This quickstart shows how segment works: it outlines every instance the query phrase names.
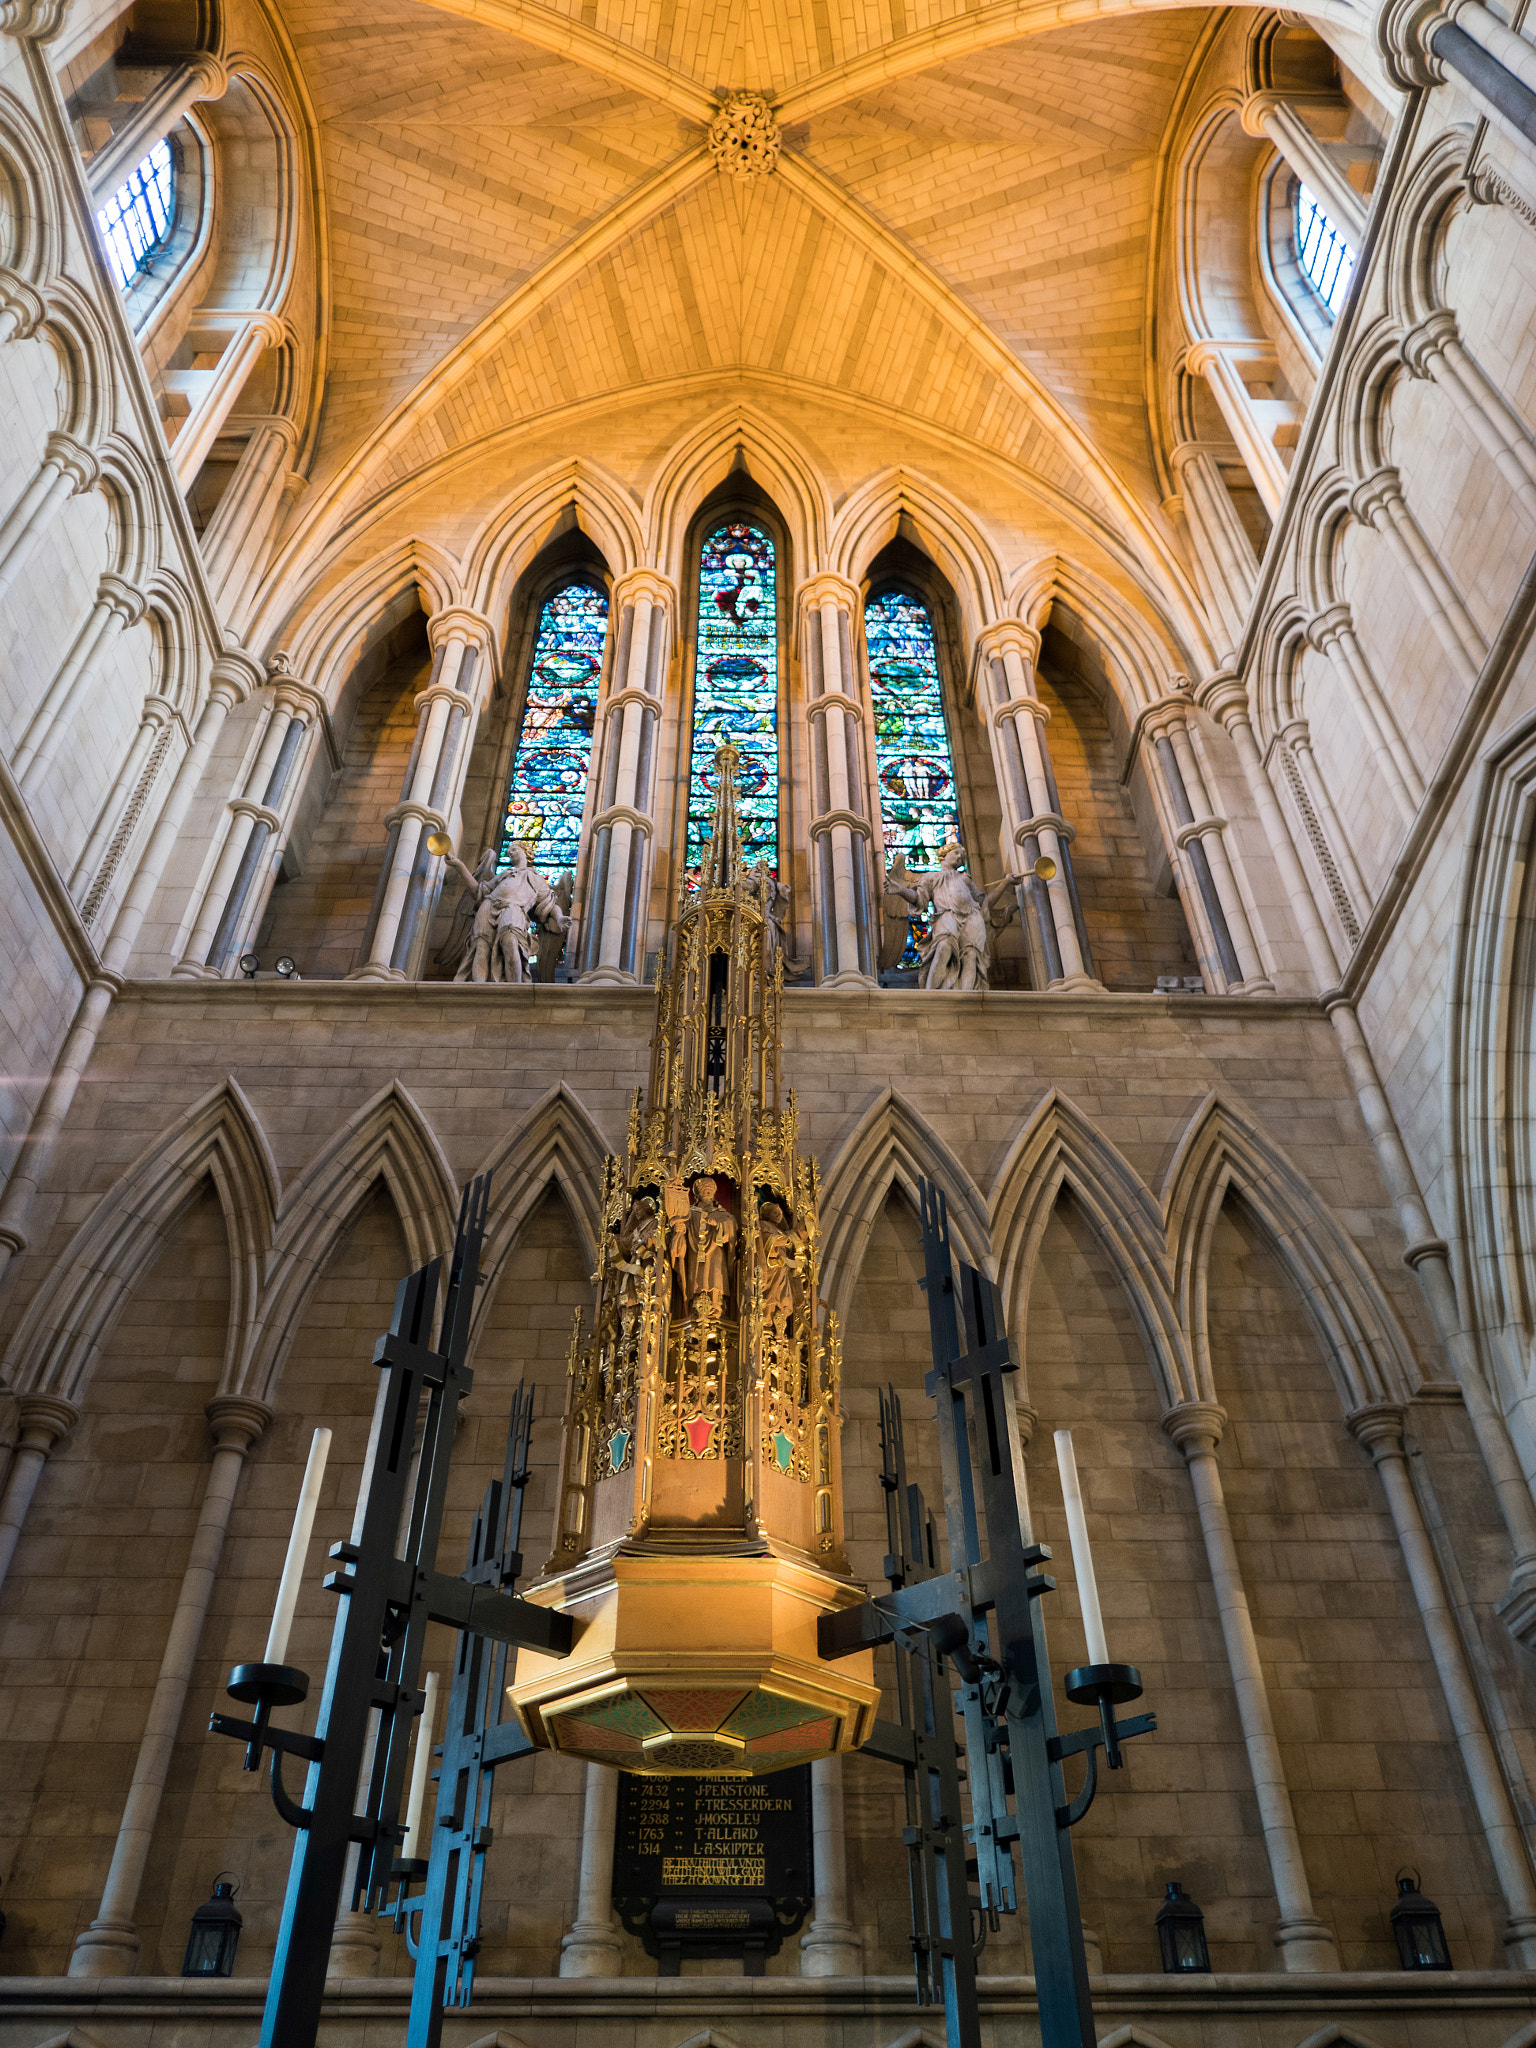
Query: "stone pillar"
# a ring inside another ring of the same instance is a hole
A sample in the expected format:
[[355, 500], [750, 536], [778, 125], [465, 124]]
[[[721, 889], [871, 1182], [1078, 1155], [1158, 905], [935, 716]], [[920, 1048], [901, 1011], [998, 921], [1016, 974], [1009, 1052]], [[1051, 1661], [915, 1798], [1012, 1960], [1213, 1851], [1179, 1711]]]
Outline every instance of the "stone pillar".
[[18, 1396], [19, 1432], [0, 1499], [0, 1585], [7, 1575], [39, 1478], [55, 1444], [79, 1421], [79, 1410], [73, 1403], [57, 1395], [45, 1393], [23, 1393]]
[[812, 898], [820, 986], [864, 988], [876, 986], [872, 907], [872, 857], [875, 822], [868, 816], [868, 777], [864, 755], [866, 724], [862, 691], [856, 678], [853, 649], [858, 590], [844, 578], [828, 571], [801, 586], [796, 595], [807, 700]]
[[100, 472], [95, 456], [65, 431], [49, 433], [41, 466], [0, 525], [0, 596], [4, 595], [19, 574], [37, 541], [42, 537], [66, 498], [95, 487]]
[[1204, 572], [1214, 616], [1232, 649], [1241, 643], [1258, 578], [1258, 561], [1213, 454], [1196, 444], [1186, 442], [1173, 450], [1170, 463], [1179, 481], [1183, 508], [1193, 544], [1197, 565]]
[[812, 1764], [812, 1814], [816, 1897], [814, 1919], [800, 1941], [800, 1974], [805, 1977], [842, 1977], [863, 1975], [862, 1941], [849, 1917], [848, 1906], [842, 1756], [833, 1755]]
[[580, 980], [603, 984], [632, 985], [643, 978], [654, 833], [654, 796], [658, 732], [676, 613], [676, 591], [669, 579], [652, 569], [639, 569], [622, 578], [613, 588], [610, 612], [613, 652], [601, 714], [602, 732], [595, 811], [589, 827], [579, 948]]
[[1536, 55], [1526, 37], [1515, 31], [1478, 0], [1450, 0], [1439, 6], [1432, 0], [1390, 0], [1377, 25], [1377, 43], [1393, 83], [1406, 91], [1443, 82], [1448, 67], [1467, 83], [1498, 124], [1528, 144], [1536, 144]]
[[1407, 508], [1397, 469], [1385, 466], [1352, 490], [1349, 504], [1356, 517], [1385, 539], [1430, 627], [1442, 644], [1456, 678], [1468, 689], [1474, 683], [1486, 654], [1486, 645], [1444, 569]]
[[1403, 1435], [1403, 1408], [1385, 1402], [1360, 1408], [1348, 1416], [1349, 1429], [1370, 1453], [1381, 1480], [1491, 1858], [1508, 1914], [1503, 1939], [1511, 1968], [1530, 1970], [1536, 1966], [1536, 1888], [1525, 1843], [1481, 1708], [1407, 1464]]
[[1183, 1454], [1193, 1486], [1280, 1916], [1274, 1938], [1284, 1970], [1295, 1973], [1338, 1969], [1339, 1961], [1332, 1933], [1315, 1914], [1237, 1552], [1225, 1504], [1216, 1453], [1224, 1429], [1226, 1413], [1214, 1403], [1183, 1402], [1164, 1413], [1162, 1426]]
[[[1076, 829], [1062, 816], [1044, 728], [1051, 714], [1036, 694], [1035, 667], [1040, 645], [1038, 632], [1018, 619], [999, 621], [977, 637], [977, 659], [983, 674], [991, 679], [991, 707], [988, 725], [1003, 812], [1001, 855], [1006, 871], [1026, 870], [1021, 893], [1027, 933], [1046, 962], [1049, 989], [1072, 992], [1099, 991], [1069, 850]], [[1029, 872], [1043, 855], [1055, 864], [1056, 874], [1047, 882]]]
[[1334, 158], [1307, 126], [1301, 110], [1308, 106], [1324, 107], [1331, 112], [1344, 111], [1345, 104], [1340, 95], [1287, 95], [1266, 89], [1252, 94], [1242, 108], [1242, 127], [1250, 136], [1267, 138], [1294, 172], [1309, 187], [1353, 251], [1361, 249], [1368, 211], [1368, 201], [1351, 185]]
[[1282, 403], [1252, 398], [1241, 371], [1246, 367], [1267, 382], [1278, 372], [1271, 345], [1266, 342], [1228, 343], [1205, 339], [1193, 343], [1185, 353], [1185, 366], [1191, 374], [1204, 376], [1271, 519], [1277, 516], [1286, 488], [1287, 472], [1273, 438], [1274, 429], [1291, 418], [1291, 409]]
[[488, 681], [493, 671], [494, 631], [489, 621], [464, 607], [452, 607], [434, 615], [428, 626], [435, 659], [427, 687], [417, 696], [418, 725], [398, 807], [388, 816], [389, 837], [367, 935], [364, 964], [350, 978], [401, 981], [409, 979], [428, 883], [441, 873], [441, 862], [424, 844], [429, 833], [446, 830], [455, 811], [486, 686], [476, 678], [482, 664]]
[[191, 407], [171, 444], [171, 459], [178, 486], [184, 492], [191, 486], [236, 404], [248, 378], [263, 354], [287, 339], [287, 327], [278, 315], [264, 311], [219, 313], [200, 310], [193, 318], [194, 342], [223, 338], [224, 346], [212, 371], [168, 371], [162, 374], [166, 390], [184, 392]]
[[0, 1276], [15, 1253], [26, 1246], [24, 1223], [48, 1165], [101, 1027], [131, 955], [141, 927], [226, 717], [262, 678], [252, 658], [236, 650], [228, 650], [212, 663], [209, 690], [195, 732], [115, 920], [102, 957], [104, 973], [87, 985], [0, 1201]]
[[1336, 1035], [1405, 1243], [1404, 1260], [1415, 1273], [1446, 1359], [1459, 1386], [1503, 1517], [1513, 1553], [1510, 1587], [1497, 1609], [1511, 1633], [1536, 1650], [1536, 1506], [1509, 1434], [1507, 1422], [1488, 1385], [1458, 1301], [1446, 1243], [1436, 1231], [1353, 1004], [1335, 987], [1339, 968], [1262, 761], [1252, 727], [1247, 689], [1232, 672], [1217, 672], [1201, 687], [1201, 700], [1231, 735], [1301, 932], [1313, 976]]
[[1424, 782], [1359, 644], [1348, 604], [1337, 602], [1308, 621], [1304, 630], [1311, 645], [1327, 656], [1340, 685], [1351, 704], [1370, 752], [1404, 822], [1412, 821], [1423, 794]]
[[241, 614], [249, 593], [265, 566], [271, 535], [281, 507], [285, 483], [298, 442], [297, 428], [286, 418], [268, 418], [253, 428], [238, 466], [199, 542], [211, 590], [222, 613], [232, 621]]
[[1503, 398], [1461, 342], [1455, 314], [1447, 308], [1434, 310], [1402, 339], [1401, 358], [1415, 377], [1433, 382], [1445, 395], [1506, 482], [1527, 514], [1536, 517], [1536, 446], [1523, 422]]
[[122, 631], [138, 623], [147, 607], [144, 594], [118, 575], [108, 571], [99, 578], [96, 600], [12, 760], [12, 773], [29, 799], [34, 796], [61, 748], [69, 744], [96, 673]]
[[73, 1977], [127, 1976], [136, 1973], [140, 1944], [134, 1923], [138, 1898], [240, 1476], [247, 1453], [270, 1423], [273, 1411], [263, 1402], [236, 1395], [215, 1396], [206, 1409], [215, 1446], [199, 1516], [152, 1698], [98, 1914], [89, 1927], [77, 1937], [67, 1973]]
[[613, 1866], [618, 1784], [617, 1771], [589, 1763], [586, 1768], [577, 1918], [562, 1939], [558, 1973], [561, 1977], [611, 1977], [621, 1975], [622, 1937], [612, 1905]]
[[171, 67], [130, 119], [87, 163], [86, 175], [94, 205], [99, 208], [197, 102], [222, 98], [229, 84], [229, 73], [222, 59], [210, 52], [200, 52]]
[[293, 769], [309, 732], [313, 710], [307, 686], [280, 672], [274, 678], [272, 698], [264, 713], [265, 728], [252, 765], [226, 809], [223, 843], [185, 951], [172, 973], [185, 977], [225, 977], [240, 955], [238, 942], [248, 923], [247, 912], [254, 884], [272, 837], [281, 829], [283, 805], [295, 780]]
[[1272, 991], [1224, 843], [1225, 819], [1215, 812], [1187, 730], [1192, 703], [1180, 694], [1159, 699], [1145, 715], [1144, 731], [1174, 825], [1173, 838], [1203, 912], [1212, 945], [1201, 950], [1213, 960], [1227, 992], [1254, 993]]

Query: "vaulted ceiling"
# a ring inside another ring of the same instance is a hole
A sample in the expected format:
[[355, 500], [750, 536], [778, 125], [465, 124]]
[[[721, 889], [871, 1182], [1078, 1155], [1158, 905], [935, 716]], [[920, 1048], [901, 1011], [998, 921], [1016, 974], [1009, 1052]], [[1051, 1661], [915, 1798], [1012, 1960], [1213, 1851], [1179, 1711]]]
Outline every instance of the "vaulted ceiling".
[[[1210, 13], [1194, 9], [1098, 17], [953, 54], [976, 10], [928, 0], [598, 0], [534, 6], [515, 0], [372, 0], [365, 23], [344, 0], [281, 0], [320, 122], [330, 243], [331, 333], [327, 393], [315, 485], [358, 497], [458, 445], [575, 401], [704, 372], [772, 375], [875, 402], [1021, 461], [1101, 514], [1122, 488], [1149, 514], [1157, 501], [1144, 411], [1147, 282], [1159, 139]], [[743, 182], [715, 168], [704, 141], [719, 96], [733, 88], [763, 92], [783, 123], [783, 150], [773, 175]]]

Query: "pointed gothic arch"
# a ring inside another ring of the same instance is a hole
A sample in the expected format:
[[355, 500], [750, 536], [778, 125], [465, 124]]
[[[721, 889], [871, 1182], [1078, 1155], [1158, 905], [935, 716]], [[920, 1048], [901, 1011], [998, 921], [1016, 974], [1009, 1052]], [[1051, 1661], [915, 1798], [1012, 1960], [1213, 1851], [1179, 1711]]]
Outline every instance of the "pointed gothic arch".
[[979, 1269], [991, 1270], [991, 1246], [986, 1203], [967, 1170], [930, 1124], [896, 1091], [887, 1086], [859, 1116], [824, 1178], [820, 1199], [823, 1293], [846, 1327], [871, 1232], [893, 1186], [898, 1187], [916, 1212], [919, 1208], [918, 1180], [927, 1177], [945, 1192], [952, 1238], [960, 1257]]
[[1097, 2048], [1172, 2048], [1161, 2036], [1133, 2023], [1117, 2027], [1098, 2041]]
[[559, 1192], [574, 1224], [589, 1268], [596, 1264], [603, 1223], [601, 1204], [605, 1164], [610, 1147], [588, 1112], [562, 1081], [550, 1089], [511, 1132], [496, 1142], [476, 1172], [492, 1172], [491, 1201], [480, 1265], [485, 1282], [475, 1309], [474, 1338], [478, 1338], [506, 1265], [526, 1226], [552, 1186]]
[[230, 1262], [230, 1313], [220, 1390], [230, 1391], [246, 1331], [257, 1301], [277, 1208], [278, 1175], [268, 1142], [245, 1095], [232, 1077], [206, 1094], [146, 1149], [95, 1205], [49, 1272], [25, 1313], [10, 1346], [4, 1375], [18, 1391], [53, 1393], [80, 1405], [108, 1335], [133, 1288], [163, 1252], [174, 1228], [206, 1182], [212, 1180], [224, 1219]]
[[1166, 1407], [1191, 1398], [1189, 1361], [1171, 1290], [1163, 1221], [1153, 1194], [1115, 1146], [1069, 1098], [1052, 1088], [1019, 1130], [995, 1178], [990, 1203], [1004, 1308], [1010, 1330], [1022, 1330], [1041, 1241], [1063, 1188], [1070, 1190], [1091, 1223], [1127, 1296]]
[[324, 566], [289, 608], [283, 629], [269, 639], [270, 648], [284, 647], [296, 668], [333, 705], [369, 631], [389, 608], [414, 597], [425, 615], [466, 603], [459, 566], [442, 548], [419, 539], [398, 542], [327, 590], [323, 588]]
[[1376, 1403], [1404, 1402], [1418, 1377], [1404, 1330], [1362, 1253], [1311, 1186], [1243, 1105], [1213, 1093], [1198, 1107], [1181, 1140], [1165, 1180], [1164, 1211], [1180, 1321], [1187, 1338], [1195, 1374], [1194, 1400], [1217, 1400], [1208, 1348], [1206, 1284], [1212, 1234], [1229, 1187], [1240, 1195], [1260, 1225], [1297, 1292], [1320, 1339], [1345, 1412]]
[[950, 493], [919, 473], [904, 467], [882, 471], [853, 492], [839, 510], [829, 544], [829, 567], [855, 584], [861, 583], [874, 557], [909, 523], [916, 543], [944, 575], [954, 591], [967, 636], [972, 639], [984, 627], [1002, 615], [1004, 607], [1002, 570], [994, 546], [978, 524]]
[[397, 1078], [366, 1102], [321, 1148], [285, 1192], [279, 1208], [266, 1284], [252, 1317], [234, 1391], [254, 1396], [274, 1406], [288, 1351], [313, 1288], [332, 1253], [356, 1219], [380, 1178], [394, 1203], [412, 1270], [450, 1249], [459, 1200], [452, 1173], [438, 1140], [410, 1095]]
[[1297, 2044], [1297, 2048], [1382, 2048], [1375, 2037], [1369, 2036], [1350, 2024], [1329, 2021]]
[[753, 481], [772, 499], [787, 533], [793, 572], [799, 578], [813, 575], [826, 558], [832, 521], [831, 491], [806, 451], [778, 424], [751, 406], [738, 403], [715, 412], [679, 440], [646, 492], [642, 517], [649, 563], [659, 566], [680, 588], [684, 586], [688, 539], [697, 515], [743, 460]]
[[506, 617], [516, 584], [552, 540], [563, 514], [573, 512], [580, 530], [602, 556], [615, 582], [642, 564], [644, 541], [639, 512], [631, 495], [616, 478], [588, 460], [574, 459], [550, 466], [522, 482], [484, 520], [465, 551], [463, 582], [469, 604], [484, 616], [500, 621]]

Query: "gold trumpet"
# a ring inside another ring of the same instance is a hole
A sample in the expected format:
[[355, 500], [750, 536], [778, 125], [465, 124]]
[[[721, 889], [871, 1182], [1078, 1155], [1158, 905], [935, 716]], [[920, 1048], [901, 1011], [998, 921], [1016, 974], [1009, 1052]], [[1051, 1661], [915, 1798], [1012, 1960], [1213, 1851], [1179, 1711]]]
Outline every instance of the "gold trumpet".
[[453, 842], [447, 831], [435, 830], [426, 835], [426, 848], [432, 855], [440, 857], [453, 853]]
[[1044, 882], [1049, 882], [1057, 873], [1057, 864], [1047, 856], [1042, 855], [1033, 865], [1029, 872]]

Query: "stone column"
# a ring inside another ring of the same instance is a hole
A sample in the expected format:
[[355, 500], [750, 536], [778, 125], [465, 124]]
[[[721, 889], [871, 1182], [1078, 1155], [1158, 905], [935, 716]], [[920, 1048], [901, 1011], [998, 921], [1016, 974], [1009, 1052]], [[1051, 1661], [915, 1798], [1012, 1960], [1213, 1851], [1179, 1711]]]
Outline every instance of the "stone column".
[[612, 1905], [612, 1889], [618, 1782], [616, 1771], [589, 1763], [586, 1768], [577, 1918], [562, 1939], [558, 1973], [561, 1977], [611, 1977], [621, 1975], [622, 1937]]
[[100, 208], [152, 149], [172, 131], [194, 103], [222, 98], [229, 84], [229, 73], [222, 59], [210, 52], [200, 52], [171, 67], [123, 128], [89, 159], [85, 169], [94, 206]]
[[1186, 1402], [1169, 1409], [1162, 1418], [1163, 1427], [1185, 1457], [1194, 1491], [1280, 1916], [1274, 1938], [1284, 1970], [1296, 1973], [1338, 1969], [1339, 1961], [1332, 1933], [1313, 1911], [1312, 1900], [1235, 1543], [1225, 1505], [1216, 1453], [1225, 1426], [1225, 1411], [1213, 1403]]
[[1424, 782], [1359, 644], [1348, 604], [1337, 602], [1307, 622], [1305, 630], [1310, 645], [1327, 656], [1340, 685], [1352, 705], [1366, 743], [1405, 823], [1413, 820], [1423, 794]]
[[1437, 1234], [1354, 1007], [1336, 987], [1339, 967], [1264, 767], [1252, 727], [1247, 690], [1235, 674], [1217, 671], [1201, 688], [1201, 700], [1231, 735], [1306, 947], [1313, 978], [1331, 1021], [1405, 1241], [1404, 1260], [1415, 1273], [1448, 1364], [1459, 1385], [1506, 1526], [1513, 1554], [1510, 1587], [1497, 1610], [1513, 1636], [1536, 1649], [1536, 1506], [1508, 1432], [1507, 1422], [1487, 1383], [1459, 1305], [1446, 1244]]
[[610, 610], [614, 649], [601, 716], [602, 733], [595, 812], [589, 827], [579, 953], [582, 981], [630, 986], [642, 978], [649, 905], [657, 741], [676, 610], [676, 590], [668, 578], [651, 569], [631, 572], [614, 586]]
[[[1099, 991], [1070, 855], [1075, 829], [1062, 815], [1044, 728], [1051, 714], [1036, 694], [1035, 667], [1040, 635], [1021, 620], [999, 620], [977, 638], [977, 660], [991, 684], [991, 709], [988, 724], [1003, 813], [1001, 856], [1007, 872], [1026, 871], [1021, 897], [1029, 932], [1046, 961], [1049, 988], [1072, 992]], [[1055, 864], [1056, 874], [1046, 882], [1029, 872], [1043, 855]]]
[[800, 1974], [805, 1977], [843, 1977], [863, 1975], [863, 1943], [848, 1915], [842, 1756], [833, 1755], [812, 1764], [812, 1819], [814, 1843], [815, 1917], [800, 1941]]
[[1536, 516], [1536, 446], [1523, 422], [1503, 398], [1461, 342], [1455, 314], [1447, 308], [1434, 310], [1404, 337], [1400, 348], [1403, 359], [1413, 376], [1433, 382], [1447, 396], [1460, 417], [1509, 486], [1527, 515]]
[[433, 615], [428, 627], [435, 658], [427, 687], [417, 697], [418, 725], [398, 807], [388, 816], [389, 837], [367, 935], [365, 961], [350, 978], [400, 981], [408, 979], [428, 878], [440, 871], [440, 861], [424, 845], [428, 833], [448, 830], [472, 744], [484, 687], [477, 682], [477, 669], [495, 647], [491, 622], [463, 607], [452, 607]]
[[171, 459], [178, 486], [184, 492], [191, 486], [237, 402], [249, 376], [263, 354], [286, 340], [288, 331], [280, 316], [267, 311], [221, 312], [199, 309], [193, 320], [194, 343], [223, 338], [224, 346], [212, 371], [166, 371], [162, 378], [167, 391], [181, 391], [190, 401], [190, 409], [171, 444]]
[[1536, 1966], [1536, 1885], [1523, 1838], [1486, 1724], [1406, 1461], [1402, 1407], [1385, 1403], [1359, 1408], [1347, 1418], [1351, 1431], [1370, 1453], [1379, 1474], [1450, 1715], [1461, 1756], [1508, 1914], [1503, 1939], [1511, 1968], [1530, 1970]]
[[173, 971], [177, 976], [223, 977], [238, 958], [238, 940], [245, 927], [248, 902], [271, 837], [282, 827], [281, 813], [292, 782], [294, 766], [309, 731], [312, 710], [305, 685], [280, 673], [275, 676], [272, 697], [264, 715], [266, 723], [254, 761], [226, 810], [224, 841], [184, 954]]
[[1474, 683], [1488, 650], [1445, 570], [1407, 508], [1397, 469], [1385, 466], [1353, 489], [1350, 498], [1351, 511], [1386, 541], [1430, 627], [1442, 644], [1457, 680], [1469, 689]]
[[1536, 56], [1529, 42], [1478, 0], [1449, 0], [1442, 6], [1426, 0], [1390, 0], [1377, 25], [1377, 42], [1393, 83], [1406, 91], [1443, 82], [1447, 67], [1457, 72], [1499, 124], [1527, 143], [1536, 143]]
[[289, 468], [298, 444], [298, 430], [286, 418], [271, 418], [260, 421], [250, 434], [238, 466], [201, 539], [200, 546], [214, 600], [227, 618], [239, 617], [250, 590], [265, 565], [271, 533], [279, 513]]
[[1198, 566], [1204, 570], [1214, 612], [1230, 647], [1240, 645], [1258, 580], [1258, 562], [1214, 456], [1196, 443], [1183, 443], [1172, 452], [1171, 465], [1177, 477]]
[[1246, 365], [1268, 382], [1278, 370], [1268, 342], [1225, 342], [1203, 339], [1192, 344], [1185, 354], [1185, 366], [1191, 374], [1204, 376], [1271, 519], [1277, 517], [1287, 484], [1287, 471], [1272, 437], [1274, 429], [1292, 416], [1288, 405], [1252, 398], [1241, 372]]
[[1227, 992], [1272, 992], [1273, 984], [1265, 970], [1224, 842], [1225, 819], [1215, 812], [1186, 726], [1193, 705], [1180, 694], [1158, 700], [1145, 715], [1144, 729], [1175, 828], [1173, 838], [1205, 915], [1216, 966]]
[[87, 985], [0, 1201], [0, 1276], [16, 1252], [26, 1247], [25, 1220], [49, 1163], [102, 1024], [128, 964], [141, 927], [226, 717], [262, 678], [250, 656], [229, 649], [212, 663], [209, 691], [193, 737], [115, 920], [102, 957], [104, 973]]
[[18, 1396], [19, 1433], [0, 1499], [0, 1586], [5, 1581], [41, 1472], [57, 1442], [75, 1426], [80, 1410], [69, 1400], [49, 1393], [23, 1393]]
[[1308, 106], [1324, 107], [1331, 112], [1343, 112], [1345, 105], [1340, 95], [1288, 95], [1266, 89], [1252, 94], [1242, 108], [1242, 126], [1250, 136], [1267, 138], [1299, 178], [1310, 188], [1353, 251], [1361, 249], [1369, 203], [1350, 183], [1333, 157], [1307, 126], [1300, 110]]
[[95, 487], [100, 470], [95, 456], [68, 433], [57, 431], [49, 433], [41, 466], [0, 525], [0, 596], [4, 595], [19, 574], [33, 548], [68, 497]]
[[236, 1395], [215, 1396], [206, 1409], [215, 1447], [199, 1514], [97, 1917], [77, 1938], [67, 1972], [72, 1977], [129, 1976], [137, 1970], [140, 1946], [134, 1923], [138, 1898], [240, 1476], [247, 1453], [269, 1425], [273, 1411], [263, 1402]]
[[868, 777], [862, 749], [866, 725], [861, 689], [855, 674], [853, 642], [859, 591], [844, 578], [828, 571], [801, 586], [796, 595], [806, 689], [811, 811], [810, 833], [813, 916], [818, 952], [818, 981], [821, 986], [863, 988], [877, 986], [872, 928], [872, 863], [874, 823], [868, 815]]
[[118, 575], [108, 571], [99, 578], [96, 600], [13, 758], [12, 771], [26, 796], [33, 797], [62, 747], [69, 744], [95, 675], [123, 630], [137, 624], [147, 607], [144, 594]]

